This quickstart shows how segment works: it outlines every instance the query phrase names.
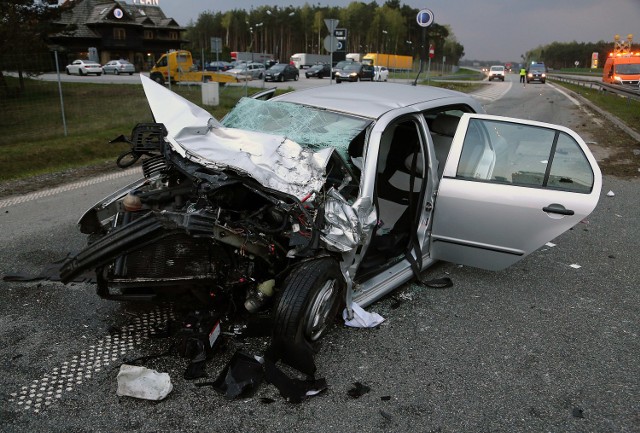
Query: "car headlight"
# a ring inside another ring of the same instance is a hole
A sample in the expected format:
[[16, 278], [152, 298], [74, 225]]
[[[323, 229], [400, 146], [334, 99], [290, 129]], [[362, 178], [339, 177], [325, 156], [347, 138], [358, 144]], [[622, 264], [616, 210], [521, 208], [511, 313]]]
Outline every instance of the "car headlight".
[[614, 76], [613, 79], [616, 82], [622, 83], [622, 78], [619, 76]]
[[528, 77], [532, 77], [534, 75], [532, 73], [528, 73]]
[[357, 76], [357, 73], [353, 72], [355, 73], [351, 73], [350, 76], [354, 77]]
[[544, 73], [541, 74], [542, 77], [546, 77], [546, 74]]

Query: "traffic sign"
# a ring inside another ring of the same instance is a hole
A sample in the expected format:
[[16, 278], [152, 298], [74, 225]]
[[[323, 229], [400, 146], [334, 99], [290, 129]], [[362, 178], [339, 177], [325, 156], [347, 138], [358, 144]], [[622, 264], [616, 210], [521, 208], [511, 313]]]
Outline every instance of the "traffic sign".
[[326, 51], [332, 53], [338, 50], [339, 48], [340, 41], [335, 37], [335, 36], [329, 35], [325, 37], [324, 42], [324, 47]]
[[434, 15], [432, 11], [428, 9], [423, 9], [418, 12], [416, 19], [419, 26], [424, 27], [428, 27], [433, 23], [434, 19]]
[[336, 28], [334, 32], [334, 36], [339, 40], [346, 40], [347, 36], [347, 29], [345, 28]]
[[339, 20], [337, 19], [330, 19], [326, 18], [328, 19], [324, 19], [325, 24], [329, 31], [329, 35], [333, 35], [336, 29], [339, 22]]

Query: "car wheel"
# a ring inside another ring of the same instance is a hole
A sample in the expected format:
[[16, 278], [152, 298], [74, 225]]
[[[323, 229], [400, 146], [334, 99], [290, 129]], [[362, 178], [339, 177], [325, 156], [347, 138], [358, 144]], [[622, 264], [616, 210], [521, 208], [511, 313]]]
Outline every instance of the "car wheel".
[[67, 67], [66, 69], [66, 73], [67, 75], [71, 75], [70, 71]]
[[159, 84], [164, 85], [164, 79], [162, 75], [163, 74], [155, 73], [157, 74], [152, 74], [150, 78], [154, 81]]
[[541, 82], [542, 84], [546, 84], [544, 83], [547, 81], [543, 80]]
[[119, 75], [120, 73], [118, 69], [115, 69], [114, 72], [115, 75]]
[[83, 76], [84, 74], [83, 70], [81, 69], [79, 69], [78, 72], [80, 76]]
[[100, 76], [102, 75], [102, 73], [98, 73], [95, 75]]
[[260, 73], [258, 77], [258, 79], [263, 79], [263, 73]]
[[341, 83], [341, 80], [340, 79], [336, 79], [336, 83], [339, 84]]
[[355, 82], [359, 82], [360, 81], [360, 77], [356, 76], [355, 81]]
[[297, 73], [294, 77], [294, 81], [298, 81], [299, 77], [299, 76]]
[[274, 319], [274, 336], [300, 343], [306, 343], [313, 346], [325, 333], [343, 304], [344, 292], [346, 287], [337, 261], [329, 257], [303, 263], [292, 271], [284, 282], [283, 288], [276, 303]]

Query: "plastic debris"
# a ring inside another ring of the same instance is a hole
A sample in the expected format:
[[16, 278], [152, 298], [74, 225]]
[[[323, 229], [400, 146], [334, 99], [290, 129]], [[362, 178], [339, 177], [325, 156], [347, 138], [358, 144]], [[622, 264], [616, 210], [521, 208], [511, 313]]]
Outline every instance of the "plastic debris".
[[370, 387], [367, 386], [359, 382], [356, 382], [352, 384], [355, 386], [347, 391], [347, 392], [350, 397], [354, 398], [358, 398], [367, 393], [370, 391]]
[[168, 373], [160, 373], [155, 370], [149, 369], [145, 367], [123, 364], [120, 368], [117, 378], [118, 385], [117, 392], [117, 396], [127, 396], [149, 400], [162, 400], [172, 391], [173, 387]]
[[547, 242], [545, 245], [549, 247], [554, 247], [557, 245], [551, 242]]
[[609, 197], [614, 197], [615, 195], [615, 193], [614, 192], [610, 190], [606, 195]]
[[343, 317], [346, 326], [362, 328], [370, 328], [375, 327], [381, 324], [385, 320], [382, 316], [377, 313], [370, 313], [366, 311], [354, 302], [352, 305], [352, 309], [354, 314], [353, 319], [347, 321], [348, 315], [346, 307], [343, 313]]
[[581, 268], [581, 265], [576, 264], [572, 264], [569, 266], [575, 269], [577, 269]]

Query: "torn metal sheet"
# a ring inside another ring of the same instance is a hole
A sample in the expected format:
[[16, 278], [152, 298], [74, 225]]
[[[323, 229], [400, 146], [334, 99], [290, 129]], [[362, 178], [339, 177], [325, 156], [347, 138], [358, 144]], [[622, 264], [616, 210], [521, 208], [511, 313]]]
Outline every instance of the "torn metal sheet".
[[[346, 149], [352, 138], [359, 133], [368, 122], [362, 120], [333, 115], [330, 122], [318, 123], [319, 117], [318, 110], [313, 111], [302, 106], [245, 99], [226, 117], [226, 127], [211, 117], [209, 113], [187, 100], [145, 77], [140, 77], [156, 121], [165, 125], [168, 133], [167, 138], [177, 152], [194, 162], [217, 169], [231, 168], [255, 179], [265, 187], [291, 194], [301, 199], [311, 192], [320, 190], [325, 180], [325, 169], [334, 148]], [[281, 125], [277, 128], [261, 124], [259, 107], [269, 103], [268, 110], [279, 109], [287, 112], [282, 124], [291, 128], [297, 124], [297, 130], [289, 130]], [[293, 116], [307, 122], [290, 122]], [[300, 139], [307, 147], [297, 143], [292, 137]], [[313, 127], [323, 133], [313, 133]], [[334, 128], [329, 132], [325, 129], [329, 126]]]

